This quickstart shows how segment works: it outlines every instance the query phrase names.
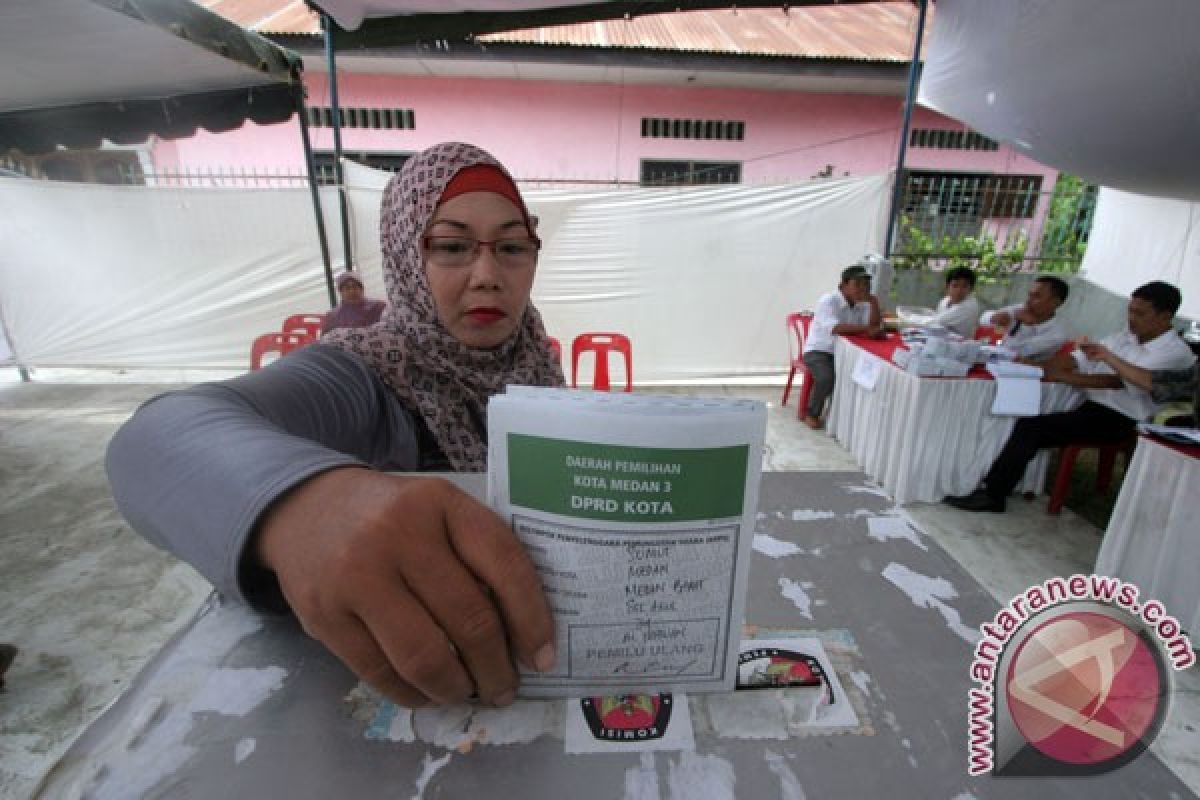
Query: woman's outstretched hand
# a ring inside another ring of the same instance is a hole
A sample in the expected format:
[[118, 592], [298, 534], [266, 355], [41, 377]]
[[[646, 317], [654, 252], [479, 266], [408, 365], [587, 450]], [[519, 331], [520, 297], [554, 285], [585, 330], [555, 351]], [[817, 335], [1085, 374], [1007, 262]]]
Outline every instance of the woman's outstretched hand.
[[544, 672], [554, 666], [554, 626], [538, 574], [518, 538], [494, 512], [443, 479], [392, 476], [362, 468], [342, 468], [323, 473], [297, 487], [275, 503], [260, 523], [255, 551], [261, 564], [276, 574], [286, 599], [308, 633], [320, 641], [364, 680], [396, 702], [411, 707], [462, 702], [475, 693], [485, 703], [502, 706], [512, 702], [519, 681], [513, 658], [527, 667]]

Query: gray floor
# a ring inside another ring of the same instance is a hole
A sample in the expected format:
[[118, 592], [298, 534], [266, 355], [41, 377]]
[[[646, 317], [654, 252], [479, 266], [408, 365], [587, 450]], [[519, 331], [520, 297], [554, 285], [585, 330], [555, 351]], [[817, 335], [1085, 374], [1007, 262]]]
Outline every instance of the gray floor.
[[[110, 703], [160, 645], [186, 622], [209, 588], [192, 570], [150, 547], [130, 531], [113, 508], [102, 470], [104, 445], [117, 427], [140, 402], [169, 387], [125, 382], [136, 376], [93, 373], [41, 373], [36, 384], [16, 384], [14, 376], [0, 375], [0, 639], [21, 647], [0, 699], [0, 797], [25, 797], [80, 730]], [[967, 514], [937, 505], [914, 505], [905, 509], [917, 526], [940, 543], [1001, 602], [1046, 577], [1091, 570], [1102, 533], [1068, 511], [1058, 518], [1047, 517], [1042, 497], [1031, 503], [1015, 502], [1007, 515]], [[858, 464], [831, 437], [799, 425], [792, 408], [780, 408], [778, 388], [713, 387], [659, 391], [747, 396], [770, 402], [765, 468], [769, 470], [855, 470]], [[1197, 728], [1200, 724], [1200, 670], [1194, 668], [1179, 677], [1173, 710], [1154, 749], [1194, 791], [1200, 792]], [[196, 379], [197, 375], [177, 375], [166, 380]]]

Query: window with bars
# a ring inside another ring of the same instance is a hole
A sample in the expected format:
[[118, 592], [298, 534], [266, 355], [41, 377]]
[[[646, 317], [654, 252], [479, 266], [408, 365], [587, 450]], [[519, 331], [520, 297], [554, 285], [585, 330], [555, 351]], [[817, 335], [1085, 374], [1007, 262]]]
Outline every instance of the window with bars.
[[[385, 129], [415, 129], [415, 112], [411, 109], [365, 108], [339, 107], [339, 123], [341, 128]], [[333, 113], [330, 107], [311, 106], [306, 109], [309, 125], [313, 127], [333, 127]]]
[[957, 130], [925, 129], [913, 129], [910, 134], [910, 146], [923, 148], [964, 150], [997, 151], [999, 146], [997, 142], [983, 135], [973, 131]]
[[644, 117], [641, 121], [641, 137], [646, 138], [656, 138], [739, 141], [744, 140], [745, 126], [744, 121], [664, 118]]
[[907, 223], [898, 242], [898, 250], [904, 250], [910, 228], [914, 228], [939, 241], [943, 236], [978, 236], [984, 231], [986, 221], [1032, 219], [1037, 210], [1041, 193], [1042, 175], [999, 175], [987, 173], [967, 173], [912, 170], [906, 172], [902, 207]]
[[[413, 154], [409, 152], [355, 152], [343, 151], [344, 157], [362, 165], [395, 173]], [[315, 174], [318, 184], [323, 185], [336, 185], [335, 160], [333, 151], [327, 151], [315, 150], [313, 155]]]
[[906, 173], [904, 212], [910, 215], [973, 217], [978, 218], [1032, 218], [1036, 211], [1043, 178], [1038, 175], [999, 175], [984, 173], [948, 173], [914, 170]]
[[1042, 177], [1037, 175], [994, 175], [987, 181], [982, 203], [982, 212], [985, 217], [996, 218], [1029, 219], [1033, 217], [1038, 205], [1042, 183]]
[[723, 184], [736, 184], [741, 182], [741, 162], [731, 162], [650, 160], [642, 160], [641, 167], [640, 185], [645, 187]]

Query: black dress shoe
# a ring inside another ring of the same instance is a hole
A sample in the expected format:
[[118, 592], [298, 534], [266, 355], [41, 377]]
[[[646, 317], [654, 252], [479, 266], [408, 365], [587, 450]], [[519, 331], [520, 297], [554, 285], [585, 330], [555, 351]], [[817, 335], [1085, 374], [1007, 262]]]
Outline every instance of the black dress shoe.
[[982, 489], [978, 489], [967, 495], [961, 496], [949, 496], [944, 499], [944, 503], [961, 510], [976, 512], [1004, 512], [1006, 505], [1004, 498], [994, 498]]
[[18, 651], [16, 647], [7, 643], [2, 643], [0, 646], [0, 690], [4, 689], [4, 676], [16, 656]]

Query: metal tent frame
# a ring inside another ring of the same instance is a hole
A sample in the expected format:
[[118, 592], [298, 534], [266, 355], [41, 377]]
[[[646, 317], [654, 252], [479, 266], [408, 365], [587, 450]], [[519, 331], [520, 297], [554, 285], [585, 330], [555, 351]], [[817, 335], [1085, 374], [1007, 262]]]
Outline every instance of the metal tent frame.
[[[235, 129], [248, 120], [261, 124], [283, 123], [298, 115], [327, 290], [331, 307], [336, 303], [329, 249], [320, 204], [304, 102], [301, 57], [187, 0], [8, 0], [0, 5], [0, 74], [4, 74], [5, 90], [0, 99], [0, 153], [13, 148], [32, 155], [63, 148], [98, 147], [105, 139], [118, 144], [139, 143], [154, 135], [166, 139], [189, 137], [201, 128], [215, 133]], [[18, 352], [13, 356], [24, 377], [28, 378]]]
[[[329, 76], [335, 175], [338, 184], [342, 234], [347, 265], [351, 264], [349, 223], [342, 165], [341, 128], [336, 59], [336, 51], [413, 43], [418, 41], [468, 39], [478, 35], [530, 28], [690, 10], [761, 7], [766, 8], [869, 3], [877, 0], [804, 0], [732, 3], [725, 0], [609, 0], [605, 3], [585, 0], [517, 0], [505, 3], [507, 10], [495, 10], [495, 2], [457, 2], [455, 11], [429, 12], [440, 5], [424, 0], [305, 0], [320, 14]], [[920, 68], [920, 55], [929, 0], [911, 0], [918, 8], [918, 21], [904, 107], [903, 118], [884, 252], [890, 252], [902, 185], [901, 180]]]

